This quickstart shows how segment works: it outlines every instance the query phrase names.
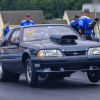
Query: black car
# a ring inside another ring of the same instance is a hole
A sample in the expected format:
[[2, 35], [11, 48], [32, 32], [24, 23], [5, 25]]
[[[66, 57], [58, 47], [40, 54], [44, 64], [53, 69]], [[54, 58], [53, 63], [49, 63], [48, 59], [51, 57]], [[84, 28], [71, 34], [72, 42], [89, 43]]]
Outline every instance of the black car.
[[76, 72], [77, 71], [87, 72], [88, 79], [92, 82], [98, 82], [100, 78], [100, 43], [96, 42], [88, 41], [84, 39], [75, 31], [70, 27], [66, 25], [50, 24], [38, 24], [40, 25], [29, 26], [25, 26], [12, 29], [3, 39], [1, 42], [0, 51], [0, 56], [1, 60], [0, 61], [0, 80], [1, 82], [10, 81], [18, 81], [20, 76], [20, 74], [25, 73], [27, 82], [30, 86], [34, 86], [37, 85], [39, 77], [41, 78], [52, 79], [62, 79], [65, 77], [70, 77], [72, 73]]

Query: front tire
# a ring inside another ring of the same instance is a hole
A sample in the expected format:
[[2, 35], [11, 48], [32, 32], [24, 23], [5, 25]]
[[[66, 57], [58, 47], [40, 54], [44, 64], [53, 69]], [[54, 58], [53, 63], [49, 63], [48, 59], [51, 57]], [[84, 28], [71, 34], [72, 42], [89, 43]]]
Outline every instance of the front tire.
[[91, 71], [87, 72], [88, 80], [89, 78], [90, 82], [97, 83], [95, 82], [99, 82], [100, 78], [100, 71], [98, 70], [94, 70], [96, 71]]
[[31, 59], [27, 59], [25, 64], [26, 70], [26, 79], [28, 84], [32, 87], [36, 86], [38, 82], [38, 74], [35, 72], [34, 67], [33, 65], [32, 67], [32, 64], [30, 60]]

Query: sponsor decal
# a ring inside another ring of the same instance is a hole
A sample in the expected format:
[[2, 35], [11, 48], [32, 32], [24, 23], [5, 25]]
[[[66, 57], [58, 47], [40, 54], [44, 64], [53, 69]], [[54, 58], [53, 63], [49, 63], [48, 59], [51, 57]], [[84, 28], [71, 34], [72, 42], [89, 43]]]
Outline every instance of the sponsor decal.
[[33, 31], [32, 29], [31, 31], [27, 31], [28, 33], [32, 33]]
[[79, 26], [83, 26], [83, 21], [81, 19], [79, 22]]

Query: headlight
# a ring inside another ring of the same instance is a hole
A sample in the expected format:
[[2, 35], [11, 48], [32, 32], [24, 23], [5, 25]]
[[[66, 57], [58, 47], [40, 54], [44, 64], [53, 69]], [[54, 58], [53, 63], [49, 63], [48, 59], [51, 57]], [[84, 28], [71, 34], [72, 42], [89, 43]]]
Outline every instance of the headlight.
[[100, 55], [100, 47], [96, 47], [94, 48], [90, 48], [88, 51], [88, 55]]
[[59, 50], [40, 50], [37, 55], [37, 57], [62, 57], [63, 55], [61, 51]]

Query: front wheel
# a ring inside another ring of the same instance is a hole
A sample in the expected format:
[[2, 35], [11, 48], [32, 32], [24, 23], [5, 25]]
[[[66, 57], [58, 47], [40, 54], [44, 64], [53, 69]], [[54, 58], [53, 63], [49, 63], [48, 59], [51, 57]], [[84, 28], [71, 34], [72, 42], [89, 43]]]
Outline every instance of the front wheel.
[[96, 71], [88, 71], [87, 74], [89, 80], [94, 83], [99, 82], [100, 78], [100, 71], [98, 70], [94, 70]]
[[27, 59], [25, 64], [26, 70], [26, 79], [28, 84], [32, 87], [37, 85], [38, 81], [38, 74], [35, 72], [34, 67], [33, 65], [32, 67], [32, 64], [30, 60], [31, 59]]

